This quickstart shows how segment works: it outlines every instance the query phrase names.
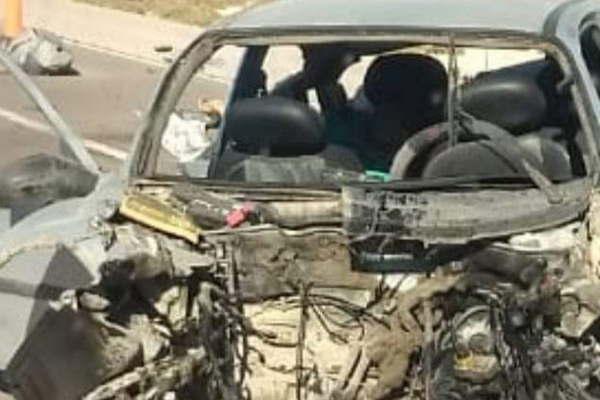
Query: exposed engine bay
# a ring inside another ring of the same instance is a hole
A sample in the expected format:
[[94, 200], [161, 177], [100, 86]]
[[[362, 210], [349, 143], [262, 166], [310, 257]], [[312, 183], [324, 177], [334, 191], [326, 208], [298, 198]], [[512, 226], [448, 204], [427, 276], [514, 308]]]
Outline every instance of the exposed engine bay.
[[600, 398], [599, 283], [594, 243], [589, 243], [597, 224], [592, 211], [588, 222], [577, 222], [549, 231], [516, 235], [501, 241], [454, 247], [455, 258], [423, 273], [383, 274], [367, 273], [356, 270], [355, 243], [363, 239], [346, 235], [341, 229], [326, 225], [307, 228], [279, 228], [266, 221], [275, 218], [293, 225], [294, 217], [266, 202], [239, 203], [223, 196], [186, 185], [182, 188], [130, 192], [103, 223], [107, 259], [100, 269], [100, 279], [90, 286], [64, 292], [21, 347], [6, 373], [11, 392], [19, 399], [272, 399], [587, 399]]

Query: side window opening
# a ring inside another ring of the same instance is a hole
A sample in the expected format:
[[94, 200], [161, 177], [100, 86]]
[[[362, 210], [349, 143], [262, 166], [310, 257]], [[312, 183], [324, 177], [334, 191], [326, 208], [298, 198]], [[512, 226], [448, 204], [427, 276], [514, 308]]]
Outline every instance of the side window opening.
[[[600, 29], [599, 20], [597, 15], [592, 15], [584, 21], [580, 29], [580, 41], [581, 55], [584, 61], [596, 95], [600, 97]], [[584, 142], [583, 135], [579, 134], [577, 137], [577, 142], [580, 148], [582, 147]]]
[[218, 50], [207, 63], [198, 70], [185, 89], [169, 119], [168, 125], [162, 135], [157, 167], [158, 174], [164, 176], [176, 176], [180, 175], [197, 178], [205, 178], [208, 174], [211, 158], [216, 146], [221, 118], [244, 53], [244, 49], [233, 46], [225, 46]]
[[594, 21], [583, 28], [581, 35], [581, 48], [583, 57], [597, 92], [600, 94], [600, 28]]
[[266, 94], [290, 98], [305, 102], [308, 101], [308, 94], [302, 84], [304, 64], [304, 58], [301, 49], [297, 46], [273, 46], [269, 48], [262, 66], [266, 79]]
[[274, 90], [277, 85], [281, 84], [281, 82], [302, 71], [304, 67], [304, 58], [300, 47], [288, 45], [290, 46], [271, 46], [268, 51], [264, 60], [262, 67], [267, 79], [267, 91], [270, 92]]

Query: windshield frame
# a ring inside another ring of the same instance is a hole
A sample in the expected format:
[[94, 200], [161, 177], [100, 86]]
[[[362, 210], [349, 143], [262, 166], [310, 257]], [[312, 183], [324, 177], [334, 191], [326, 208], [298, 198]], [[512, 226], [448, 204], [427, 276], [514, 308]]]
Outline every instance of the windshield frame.
[[313, 30], [309, 32], [302, 30], [218, 30], [209, 30], [194, 41], [183, 51], [164, 75], [142, 125], [137, 134], [127, 168], [129, 181], [154, 179], [161, 180], [166, 179], [156, 174], [161, 137], [167, 125], [168, 117], [174, 110], [181, 95], [198, 70], [224, 45], [255, 46], [298, 45], [323, 43], [366, 42], [380, 43], [385, 42], [395, 42], [400, 46], [404, 43], [417, 43], [448, 46], [450, 36], [457, 46], [463, 46], [542, 50], [551, 55], [558, 61], [566, 76], [572, 78], [571, 91], [584, 134], [585, 142], [582, 150], [586, 155], [586, 169], [589, 176], [598, 176], [600, 165], [595, 138], [600, 137], [593, 131], [599, 131], [596, 113], [590, 104], [589, 95], [586, 90], [574, 49], [557, 38], [543, 38], [534, 34], [518, 32], [470, 30], [463, 30], [452, 32], [440, 29], [430, 30], [373, 29], [362, 27], [358, 33], [356, 29], [334, 27]]

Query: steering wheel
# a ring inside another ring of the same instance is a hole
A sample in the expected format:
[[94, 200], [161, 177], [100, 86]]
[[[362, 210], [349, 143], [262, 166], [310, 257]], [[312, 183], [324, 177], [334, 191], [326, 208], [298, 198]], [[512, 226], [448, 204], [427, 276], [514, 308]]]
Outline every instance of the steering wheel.
[[[531, 167], [538, 172], [542, 167], [540, 161], [522, 147], [516, 138], [504, 129], [488, 122], [468, 117], [455, 126], [455, 134], [459, 142], [477, 141], [498, 153], [517, 170]], [[450, 140], [450, 122], [444, 122], [424, 129], [407, 140], [395, 155], [390, 172], [391, 178], [402, 179], [414, 175], [421, 176], [426, 167], [418, 163], [427, 163], [432, 152], [441, 145]]]

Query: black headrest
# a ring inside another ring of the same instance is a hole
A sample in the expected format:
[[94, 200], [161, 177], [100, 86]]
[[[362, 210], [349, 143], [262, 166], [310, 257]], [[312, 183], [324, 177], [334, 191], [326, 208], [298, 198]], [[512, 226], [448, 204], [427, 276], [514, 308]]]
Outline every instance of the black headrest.
[[225, 119], [224, 136], [233, 141], [235, 150], [248, 154], [259, 154], [283, 157], [290, 156], [311, 155], [320, 152], [325, 146], [325, 127], [324, 122], [318, 113], [306, 104], [298, 101], [281, 97], [266, 97], [240, 100], [231, 106]]
[[497, 73], [491, 72], [478, 77], [463, 88], [462, 99], [462, 106], [464, 110], [477, 118], [494, 124], [514, 134], [521, 134], [538, 130], [544, 123], [548, 106], [544, 93], [536, 81], [530, 77], [519, 73], [508, 73], [501, 70]]
[[372, 104], [376, 106], [388, 103], [394, 103], [410, 107], [417, 105], [430, 108], [433, 104], [443, 104], [448, 83], [448, 77], [444, 66], [434, 58], [425, 55], [415, 54], [398, 54], [396, 55], [382, 56], [376, 59], [370, 66], [366, 74], [364, 82], [364, 91], [367, 98]]

